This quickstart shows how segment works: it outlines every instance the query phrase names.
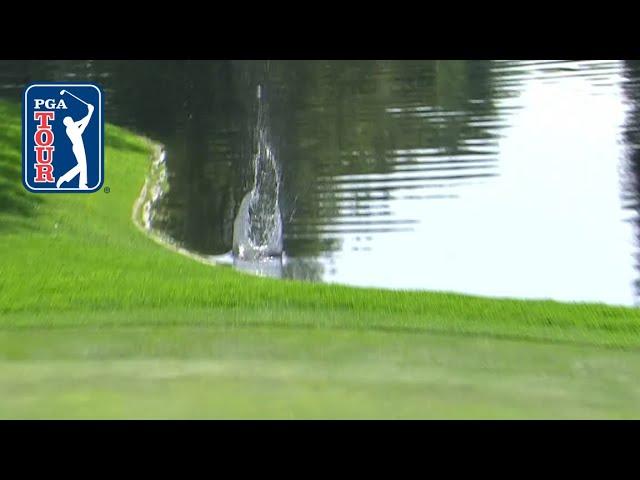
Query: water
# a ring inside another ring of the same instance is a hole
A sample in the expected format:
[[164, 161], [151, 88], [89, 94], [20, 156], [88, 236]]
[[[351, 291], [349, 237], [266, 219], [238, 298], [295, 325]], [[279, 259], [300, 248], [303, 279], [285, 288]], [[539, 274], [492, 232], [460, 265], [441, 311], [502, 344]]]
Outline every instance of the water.
[[[277, 232], [280, 218], [283, 255], [257, 263], [250, 256], [236, 259], [236, 267], [264, 275], [389, 288], [442, 290], [487, 295], [635, 305], [639, 296], [638, 258], [640, 169], [640, 63], [629, 61], [260, 61], [176, 62], [88, 61], [30, 62], [4, 61], [0, 63], [0, 96], [17, 99], [24, 83], [34, 80], [93, 80], [106, 90], [107, 119], [156, 139], [166, 147], [166, 186], [153, 205], [153, 224], [187, 249], [206, 255], [220, 255], [234, 250], [234, 226], [257, 245], [273, 245], [266, 249], [275, 254], [281, 249], [269, 232]], [[256, 101], [256, 86], [263, 87], [262, 102]]]
[[233, 235], [233, 257], [239, 260], [252, 262], [282, 255], [283, 247], [281, 214], [279, 201], [280, 195], [280, 171], [270, 138], [267, 106], [264, 101], [262, 87], [258, 86], [257, 92], [258, 106], [258, 117], [256, 131], [257, 150], [253, 158], [253, 165], [254, 179], [252, 188], [243, 198], [234, 222]]

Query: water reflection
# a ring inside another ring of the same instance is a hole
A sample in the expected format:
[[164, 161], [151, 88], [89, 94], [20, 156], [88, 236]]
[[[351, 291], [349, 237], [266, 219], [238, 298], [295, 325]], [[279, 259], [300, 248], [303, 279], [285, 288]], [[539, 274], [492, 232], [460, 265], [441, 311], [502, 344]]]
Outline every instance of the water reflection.
[[104, 85], [108, 119], [155, 138], [167, 146], [168, 194], [160, 199], [156, 225], [187, 248], [206, 255], [224, 254], [232, 249], [234, 218], [254, 179], [251, 158], [256, 144], [256, 84], [264, 85], [270, 108], [270, 131], [282, 175], [282, 208], [285, 260], [276, 264], [235, 267], [266, 275], [395, 288], [446, 290], [488, 295], [585, 300], [632, 305], [639, 291], [637, 250], [640, 167], [638, 144], [640, 69], [637, 62], [605, 61], [290, 61], [14, 62], [0, 62], [0, 95], [17, 98], [24, 83], [33, 80], [92, 80]]
[[[625, 79], [623, 87], [628, 109], [625, 125], [623, 142], [626, 161], [621, 172], [622, 186], [622, 196], [625, 208], [632, 212], [629, 219], [635, 226], [634, 265], [637, 271], [640, 266], [640, 255], [637, 248], [640, 243], [640, 61], [627, 61], [623, 72]], [[636, 278], [634, 283], [636, 299], [640, 294], [640, 279]]]
[[282, 256], [270, 257], [254, 260], [244, 260], [240, 258], [233, 259], [233, 264], [236, 269], [256, 275], [277, 278], [281, 278], [284, 276], [283, 261]]

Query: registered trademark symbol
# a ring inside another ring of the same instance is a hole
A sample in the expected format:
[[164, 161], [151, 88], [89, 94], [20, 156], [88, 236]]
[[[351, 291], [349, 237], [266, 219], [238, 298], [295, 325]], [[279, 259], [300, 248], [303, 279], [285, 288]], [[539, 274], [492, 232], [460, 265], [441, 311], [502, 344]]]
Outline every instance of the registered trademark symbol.
[[110, 194], [110, 187], [106, 186], [105, 188], [104, 186], [104, 193], [108, 194], [109, 192]]

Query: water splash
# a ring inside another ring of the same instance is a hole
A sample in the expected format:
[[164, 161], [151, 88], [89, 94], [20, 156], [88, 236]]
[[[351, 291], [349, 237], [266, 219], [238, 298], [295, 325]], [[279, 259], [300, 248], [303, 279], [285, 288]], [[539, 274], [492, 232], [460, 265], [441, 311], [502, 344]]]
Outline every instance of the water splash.
[[256, 151], [253, 157], [254, 180], [252, 189], [246, 194], [242, 201], [234, 223], [233, 236], [233, 254], [236, 259], [243, 261], [261, 260], [281, 256], [283, 252], [282, 229], [282, 223], [279, 200], [280, 192], [280, 171], [270, 138], [268, 126], [268, 112], [261, 85], [257, 87], [258, 117], [255, 131], [256, 145]]

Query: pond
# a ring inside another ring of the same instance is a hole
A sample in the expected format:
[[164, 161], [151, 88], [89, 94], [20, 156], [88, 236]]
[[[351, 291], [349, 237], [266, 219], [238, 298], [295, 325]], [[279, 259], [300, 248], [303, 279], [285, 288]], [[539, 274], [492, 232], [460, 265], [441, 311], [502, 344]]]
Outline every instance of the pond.
[[278, 175], [261, 193], [277, 203], [281, 212], [284, 261], [236, 266], [268, 275], [361, 286], [448, 291], [491, 296], [601, 302], [635, 306], [639, 291], [638, 257], [640, 169], [640, 63], [632, 61], [475, 61], [0, 61], [0, 96], [18, 100], [24, 84], [34, 80], [99, 82], [105, 92], [107, 120], [148, 136], [165, 145], [168, 188], [158, 205], [154, 225], [189, 250], [206, 255], [223, 255], [232, 250], [234, 223], [244, 196], [256, 186], [255, 154], [266, 132]]

